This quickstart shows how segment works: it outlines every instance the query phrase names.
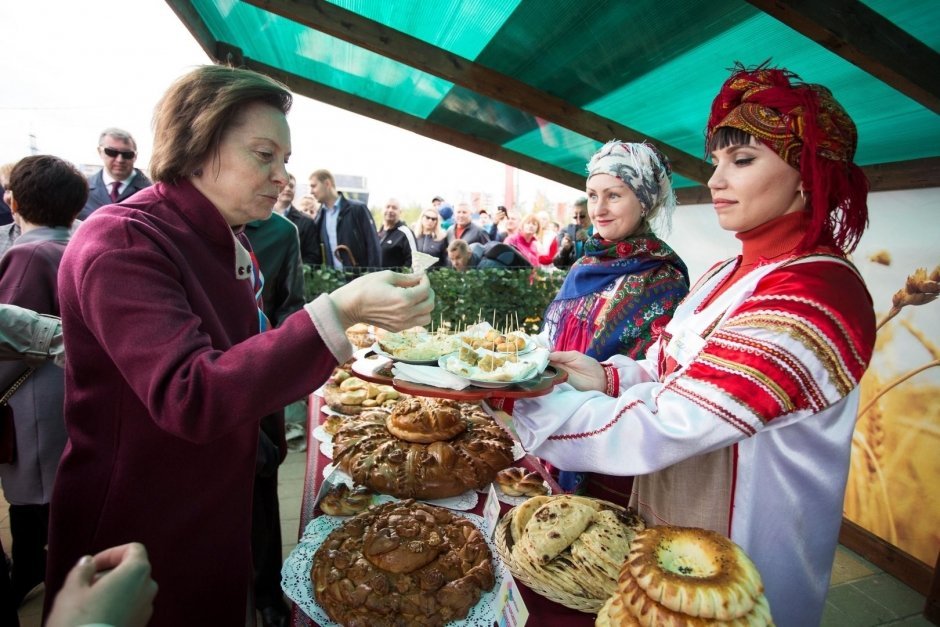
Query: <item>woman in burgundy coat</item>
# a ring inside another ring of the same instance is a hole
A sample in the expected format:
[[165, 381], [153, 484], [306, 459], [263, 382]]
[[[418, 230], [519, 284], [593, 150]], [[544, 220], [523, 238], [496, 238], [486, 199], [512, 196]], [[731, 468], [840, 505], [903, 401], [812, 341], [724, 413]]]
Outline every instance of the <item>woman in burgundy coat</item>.
[[255, 72], [208, 65], [177, 79], [157, 106], [154, 121], [155, 140], [150, 169], [155, 185], [118, 204], [100, 208], [83, 226], [66, 251], [60, 271], [60, 305], [67, 348], [65, 416], [69, 439], [53, 492], [46, 599], [50, 601], [80, 556], [134, 540], [147, 546], [158, 587], [151, 626], [243, 626], [249, 613], [251, 496], [260, 418], [312, 392], [352, 352], [343, 329], [359, 322], [397, 330], [429, 322], [434, 297], [426, 277], [385, 272], [370, 274], [313, 301], [269, 331], [259, 308], [260, 278], [242, 230], [247, 222], [268, 217], [288, 176], [284, 167], [292, 149], [286, 115], [292, 100], [287, 88]]

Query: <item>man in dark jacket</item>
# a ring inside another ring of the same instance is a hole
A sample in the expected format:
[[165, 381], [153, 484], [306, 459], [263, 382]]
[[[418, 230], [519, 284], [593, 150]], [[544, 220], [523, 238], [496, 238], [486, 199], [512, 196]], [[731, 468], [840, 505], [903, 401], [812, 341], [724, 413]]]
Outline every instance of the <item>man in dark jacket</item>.
[[88, 178], [89, 193], [88, 198], [78, 218], [84, 221], [94, 211], [102, 206], [119, 202], [152, 185], [152, 183], [142, 171], [134, 167], [138, 153], [135, 140], [128, 132], [118, 128], [110, 127], [101, 132], [99, 139], [98, 152], [103, 164], [103, 169]]
[[377, 230], [371, 214], [365, 204], [354, 200], [350, 200], [337, 191], [334, 177], [328, 170], [320, 169], [312, 173], [309, 180], [312, 194], [321, 205], [316, 222], [320, 243], [314, 265], [325, 264], [338, 268], [381, 268], [381, 257]]
[[378, 233], [382, 260], [381, 264], [383, 268], [406, 268], [412, 266], [412, 253], [416, 248], [415, 238], [411, 230], [400, 218], [401, 213], [399, 200], [392, 198], [387, 201], [383, 214], [384, 222], [382, 229]]
[[[283, 627], [287, 625], [289, 612], [281, 594], [280, 577], [282, 541], [278, 491], [278, 467], [287, 454], [284, 409], [261, 418], [253, 498], [251, 539], [254, 568], [254, 589], [256, 605], [262, 616], [262, 627]], [[288, 315], [304, 307], [303, 272], [297, 227], [276, 211], [266, 220], [249, 222], [244, 229], [264, 280], [262, 292], [263, 310], [271, 326], [278, 326]]]
[[500, 242], [490, 242], [484, 245], [479, 243], [469, 244], [462, 240], [455, 240], [448, 247], [448, 256], [451, 266], [458, 271], [463, 271], [474, 269], [501, 268], [501, 269], [526, 268], [531, 270], [532, 266], [520, 252], [511, 246]]
[[593, 227], [589, 216], [586, 198], [582, 198], [575, 202], [570, 223], [561, 230], [558, 235], [558, 250], [553, 260], [553, 265], [559, 268], [570, 268], [574, 262], [582, 256], [584, 243], [593, 233]]
[[282, 189], [275, 204], [274, 211], [286, 218], [296, 226], [299, 239], [300, 253], [303, 263], [316, 265], [319, 248], [319, 238], [316, 226], [313, 219], [292, 205], [295, 195], [296, 178], [288, 173], [289, 181]]
[[472, 223], [471, 218], [471, 211], [469, 205], [465, 203], [459, 203], [454, 211], [454, 224], [447, 231], [447, 240], [449, 244], [458, 239], [462, 240], [470, 244], [476, 243], [485, 244], [490, 241], [489, 236], [478, 226]]

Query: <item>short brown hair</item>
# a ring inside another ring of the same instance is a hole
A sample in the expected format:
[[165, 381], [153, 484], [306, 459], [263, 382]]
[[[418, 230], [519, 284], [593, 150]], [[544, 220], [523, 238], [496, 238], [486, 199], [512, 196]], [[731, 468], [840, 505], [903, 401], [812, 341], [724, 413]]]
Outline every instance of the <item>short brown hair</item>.
[[57, 157], [49, 155], [37, 155], [23, 158], [15, 166], [10, 175], [10, 186], [18, 212], [26, 222], [49, 227], [70, 226], [84, 206], [88, 196], [88, 186], [86, 178], [72, 164]]
[[152, 180], [172, 183], [190, 174], [203, 163], [210, 153], [217, 150], [224, 132], [236, 122], [240, 113], [250, 104], [261, 103], [274, 107], [287, 114], [292, 104], [292, 95], [284, 85], [267, 76], [250, 70], [219, 66], [202, 66], [177, 79], [162, 97], [156, 108], [153, 121], [154, 143], [150, 166]]
[[310, 176], [310, 178], [315, 178], [321, 182], [330, 181], [334, 188], [336, 185], [335, 180], [332, 174], [329, 170], [325, 169], [316, 169]]
[[466, 258], [471, 255], [469, 248], [469, 246], [465, 240], [459, 239], [454, 239], [448, 246], [447, 250], [448, 254], [453, 253], [458, 253], [461, 257]]

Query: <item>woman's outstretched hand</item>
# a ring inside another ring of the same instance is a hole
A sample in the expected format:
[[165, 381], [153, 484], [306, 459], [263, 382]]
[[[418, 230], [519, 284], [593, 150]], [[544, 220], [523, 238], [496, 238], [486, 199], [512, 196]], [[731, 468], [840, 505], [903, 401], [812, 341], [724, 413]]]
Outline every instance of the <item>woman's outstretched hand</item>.
[[600, 363], [593, 358], [576, 351], [563, 351], [561, 352], [552, 352], [549, 356], [550, 363], [563, 369], [568, 373], [567, 383], [579, 390], [585, 391], [589, 390], [606, 391], [606, 376]]
[[416, 326], [424, 326], [430, 322], [435, 300], [427, 274], [405, 274], [382, 270], [362, 276], [332, 292], [330, 296], [337, 310], [341, 324], [345, 329], [357, 323], [371, 324], [386, 330], [397, 331]]

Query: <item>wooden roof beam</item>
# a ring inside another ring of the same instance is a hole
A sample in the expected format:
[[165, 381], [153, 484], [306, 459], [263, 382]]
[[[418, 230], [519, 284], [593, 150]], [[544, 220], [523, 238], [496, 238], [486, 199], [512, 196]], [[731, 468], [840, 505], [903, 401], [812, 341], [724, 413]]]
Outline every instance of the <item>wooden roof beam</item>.
[[940, 113], [940, 54], [861, 2], [851, 0], [746, 0], [751, 4], [783, 23], [835, 53], [936, 113]]
[[696, 182], [705, 183], [712, 170], [704, 160], [612, 120], [580, 108], [560, 98], [520, 81], [323, 0], [244, 0], [249, 4], [433, 75], [440, 77], [471, 90], [603, 143], [614, 138], [630, 142], [651, 141], [669, 158], [676, 173]]

